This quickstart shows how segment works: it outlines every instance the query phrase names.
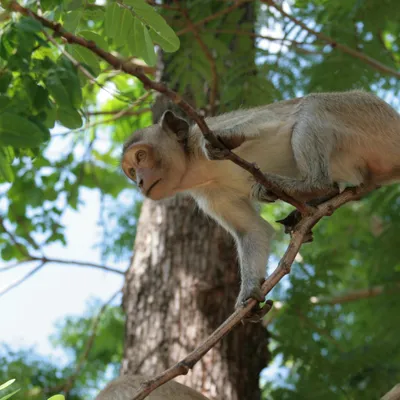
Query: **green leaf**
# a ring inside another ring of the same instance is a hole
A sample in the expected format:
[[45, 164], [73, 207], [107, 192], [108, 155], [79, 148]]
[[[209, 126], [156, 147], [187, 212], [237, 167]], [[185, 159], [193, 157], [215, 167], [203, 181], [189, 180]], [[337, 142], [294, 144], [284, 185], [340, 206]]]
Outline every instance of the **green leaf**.
[[[14, 174], [11, 166], [4, 152], [3, 153], [3, 148], [0, 148], [0, 173], [7, 182], [13, 182], [14, 180]], [[0, 390], [5, 387], [4, 384], [0, 386]], [[11, 382], [10, 384], [14, 381], [12, 380], [13, 381], [9, 381], [6, 383]]]
[[64, 6], [66, 10], [75, 10], [81, 7], [83, 2], [80, 0], [64, 0]]
[[32, 18], [28, 17], [24, 17], [20, 19], [16, 25], [16, 30], [21, 31], [29, 33], [33, 33], [40, 32], [42, 29], [42, 24], [38, 21]]
[[57, 120], [64, 126], [71, 129], [76, 129], [82, 126], [82, 120], [81, 116], [78, 111], [72, 108], [59, 108], [57, 111]]
[[121, 12], [120, 18], [120, 22], [117, 29], [115, 37], [115, 42], [117, 46], [122, 46], [130, 40], [130, 32], [133, 31], [135, 20], [135, 18], [130, 10], [124, 8]]
[[137, 55], [143, 59], [149, 66], [154, 66], [156, 62], [156, 56], [151, 38], [147, 28], [139, 19], [135, 19], [134, 33], [136, 48]]
[[112, 3], [106, 7], [105, 20], [105, 34], [111, 38], [113, 38], [116, 36], [120, 22], [121, 16], [122, 11], [120, 6], [116, 3]]
[[44, 135], [41, 129], [35, 124], [30, 121], [26, 118], [10, 112], [3, 112], [0, 116], [0, 143], [4, 145], [9, 145], [20, 148], [38, 147], [44, 140]]
[[98, 58], [89, 50], [85, 48], [78, 46], [68, 46], [68, 50], [80, 63], [84, 64], [89, 68], [93, 75], [97, 76], [101, 72]]
[[0, 400], [6, 400], [10, 398], [18, 392], [21, 390], [19, 389], [15, 390], [16, 391], [9, 393], [8, 395], [4, 395], [6, 396], [0, 398]]
[[61, 64], [60, 72], [59, 76], [62, 83], [63, 83], [64, 87], [68, 93], [71, 104], [76, 108], [80, 107], [82, 103], [82, 92], [80, 82], [77, 73], [76, 69], [70, 61], [63, 56], [59, 61], [60, 66]]
[[80, 22], [82, 15], [81, 9], [76, 11], [72, 11], [67, 14], [66, 15], [64, 20], [63, 27], [68, 31], [72, 33], [74, 33], [76, 30]]
[[[164, 50], [169, 51], [175, 51], [179, 49], [180, 45], [180, 41], [178, 37], [170, 26], [166, 22], [161, 15], [160, 15], [148, 4], [142, 0], [125, 0], [124, 3], [132, 6], [133, 10], [150, 28], [154, 30], [157, 35], [163, 38], [163, 43], [159, 43]], [[167, 50], [162, 46], [166, 42], [168, 43]]]
[[45, 80], [47, 88], [52, 96], [60, 107], [64, 106], [65, 107], [70, 107], [71, 103], [70, 98], [68, 92], [60, 78], [59, 74], [56, 70], [52, 70], [48, 75]]
[[91, 31], [80, 31], [79, 30], [78, 35], [90, 41], [92, 41], [100, 48], [106, 50], [108, 49], [108, 45], [105, 39], [101, 36]]
[[58, 395], [60, 394], [56, 395], [55, 395], [49, 398], [48, 400], [65, 400], [65, 397], [62, 395]]
[[45, 126], [45, 127], [50, 128], [50, 129], [54, 127], [56, 119], [56, 108], [53, 103], [49, 102], [48, 101], [47, 107], [45, 111], [46, 115], [43, 122]]
[[154, 43], [158, 44], [165, 52], [174, 52], [179, 48], [179, 44], [177, 48], [176, 45], [170, 43], [165, 37], [161, 36], [155, 31], [151, 28], [149, 32]]
[[12, 379], [10, 380], [9, 380], [6, 382], [0, 385], [0, 390], [3, 390], [12, 384], [16, 381], [16, 379]]
[[4, 111], [5, 110], [11, 106], [12, 102], [12, 100], [7, 96], [3, 94], [0, 94], [0, 112]]
[[4, 71], [0, 72], [0, 93], [5, 93], [7, 90], [12, 80], [12, 73], [8, 71]]

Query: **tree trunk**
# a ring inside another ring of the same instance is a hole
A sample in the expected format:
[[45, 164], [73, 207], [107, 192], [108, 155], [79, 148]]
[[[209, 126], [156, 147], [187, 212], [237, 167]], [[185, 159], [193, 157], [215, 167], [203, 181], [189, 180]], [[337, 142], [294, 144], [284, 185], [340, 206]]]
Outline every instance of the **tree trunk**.
[[[127, 273], [124, 294], [124, 307], [126, 314], [125, 351], [121, 374], [135, 373], [153, 376], [171, 366], [189, 353], [232, 313], [239, 290], [240, 277], [235, 246], [232, 238], [199, 210], [191, 199], [179, 196], [171, 200], [160, 202], [144, 201], [138, 228], [131, 267]], [[176, 379], [209, 397], [231, 400], [260, 400], [259, 373], [269, 362], [268, 343], [268, 333], [261, 325], [249, 323], [238, 327], [202, 358], [188, 375]], [[160, 97], [154, 113], [155, 121], [161, 114], [161, 109], [166, 105]], [[253, 13], [248, 11], [245, 15], [253, 20]]]

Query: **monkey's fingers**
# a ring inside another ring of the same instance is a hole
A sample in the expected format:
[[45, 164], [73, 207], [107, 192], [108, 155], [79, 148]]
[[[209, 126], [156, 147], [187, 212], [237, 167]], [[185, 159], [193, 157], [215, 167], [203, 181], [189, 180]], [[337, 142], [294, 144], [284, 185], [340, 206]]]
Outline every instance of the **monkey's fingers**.
[[288, 234], [292, 232], [301, 219], [301, 215], [299, 211], [298, 210], [294, 210], [286, 217], [283, 219], [275, 221], [283, 225], [284, 225], [285, 231]]
[[269, 203], [275, 202], [278, 198], [274, 193], [268, 190], [262, 185], [258, 183], [255, 183], [252, 188], [251, 197], [258, 202]]
[[229, 149], [220, 149], [215, 147], [208, 143], [204, 146], [206, 147], [207, 158], [210, 160], [224, 160], [229, 155], [230, 151]]
[[262, 320], [265, 316], [271, 309], [273, 305], [273, 301], [271, 300], [267, 300], [264, 305], [261, 306], [258, 304], [247, 314], [243, 320], [243, 322], [258, 323], [262, 321]]

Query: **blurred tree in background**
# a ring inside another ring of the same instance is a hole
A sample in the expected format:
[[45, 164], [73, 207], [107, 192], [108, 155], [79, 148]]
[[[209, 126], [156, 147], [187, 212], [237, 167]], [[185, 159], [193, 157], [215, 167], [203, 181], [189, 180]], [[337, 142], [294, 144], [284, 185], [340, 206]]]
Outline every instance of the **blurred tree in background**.
[[[372, 91], [399, 110], [400, 46], [400, 3], [394, 0], [350, 0], [335, 2], [323, 0], [263, 1], [190, 0], [183, 2], [149, 1], [149, 8], [140, 0], [108, 1], [42, 0], [24, 2], [25, 6], [52, 21], [60, 22], [70, 32], [95, 42], [97, 46], [142, 66], [145, 73], [154, 79], [162, 71], [152, 44], [162, 47], [169, 85], [184, 95], [190, 93], [197, 108], [208, 114], [290, 98], [312, 92], [347, 90], [357, 88]], [[108, 261], [130, 257], [142, 200], [117, 168], [122, 142], [133, 131], [152, 122], [150, 106], [156, 97], [133, 77], [115, 70], [87, 49], [66, 43], [31, 17], [9, 12], [10, 2], [2, 0], [0, 53], [0, 254], [3, 261], [0, 273], [30, 263], [28, 278], [54, 260], [45, 255], [51, 243], [66, 243], [63, 216], [68, 209], [79, 209], [84, 187], [100, 193], [103, 265], [92, 266], [105, 269]], [[400, 381], [399, 309], [400, 271], [397, 229], [400, 217], [398, 185], [379, 190], [359, 202], [345, 206], [331, 218], [323, 220], [314, 231], [314, 242], [303, 247], [290, 276], [271, 293], [276, 305], [265, 321], [263, 341], [270, 336], [269, 347], [273, 365], [281, 367], [275, 376], [261, 374], [262, 399], [376, 399]], [[16, 377], [21, 388], [15, 399], [43, 399], [66, 388], [70, 399], [90, 399], [98, 388], [116, 374], [123, 356], [124, 318], [119, 307], [94, 304], [82, 318], [65, 318], [52, 340], [68, 352], [67, 366], [54, 365], [30, 350], [17, 351], [4, 346], [0, 356], [0, 382]], [[279, 203], [264, 207], [263, 214], [270, 222], [286, 215], [290, 207]], [[288, 241], [278, 226], [273, 260], [280, 257]], [[252, 346], [253, 351], [245, 350], [249, 365], [268, 350]], [[0, 301], [6, 302], [9, 287], [0, 292]], [[254, 11], [254, 20], [248, 19], [249, 6]], [[157, 16], [162, 15], [177, 36]]]

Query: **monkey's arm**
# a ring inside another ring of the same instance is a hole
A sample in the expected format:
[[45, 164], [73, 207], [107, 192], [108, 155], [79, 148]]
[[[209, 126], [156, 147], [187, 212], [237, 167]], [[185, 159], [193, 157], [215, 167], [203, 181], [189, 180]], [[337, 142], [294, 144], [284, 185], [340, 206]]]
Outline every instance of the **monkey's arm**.
[[241, 278], [241, 286], [240, 293], [237, 300], [236, 308], [249, 298], [254, 298], [260, 301], [265, 301], [261, 293], [260, 286], [266, 275], [266, 267], [268, 259], [270, 243], [274, 233], [272, 226], [265, 221], [259, 214], [252, 203], [246, 198], [242, 198], [226, 190], [220, 190], [201, 196], [194, 196], [199, 205], [202, 209], [222, 226], [231, 233], [235, 240], [237, 245], [240, 264]]

